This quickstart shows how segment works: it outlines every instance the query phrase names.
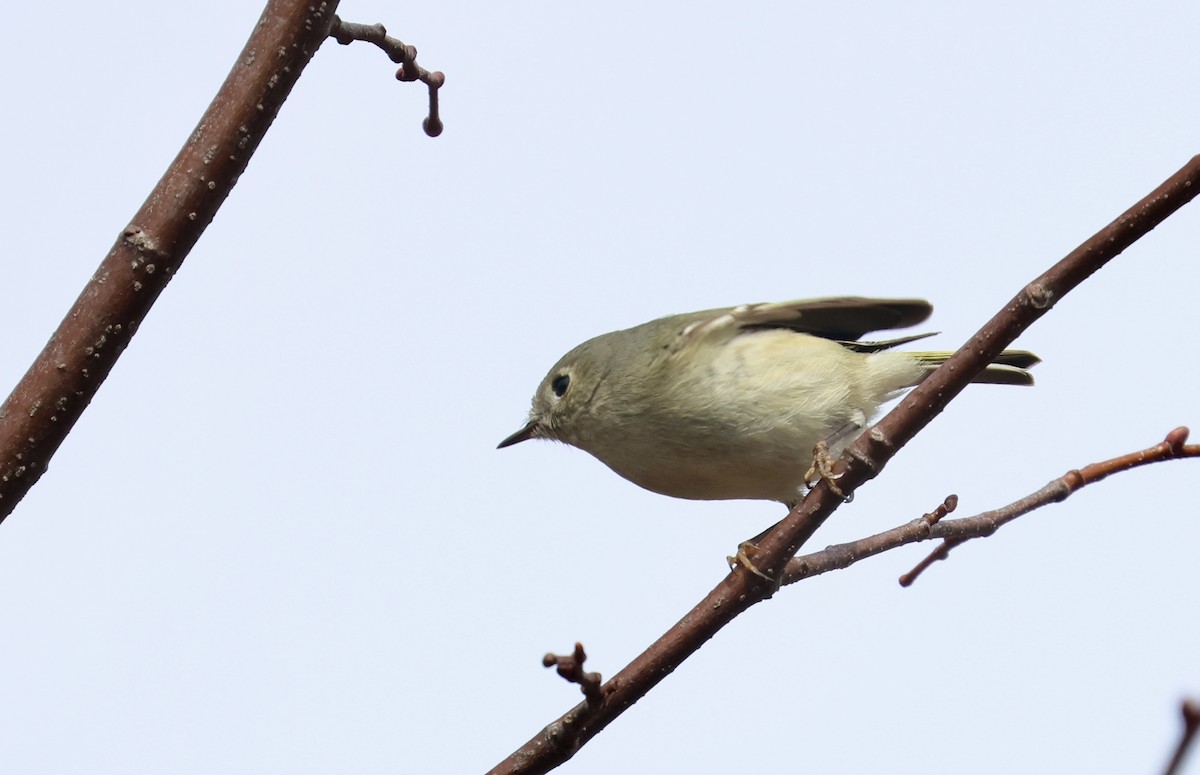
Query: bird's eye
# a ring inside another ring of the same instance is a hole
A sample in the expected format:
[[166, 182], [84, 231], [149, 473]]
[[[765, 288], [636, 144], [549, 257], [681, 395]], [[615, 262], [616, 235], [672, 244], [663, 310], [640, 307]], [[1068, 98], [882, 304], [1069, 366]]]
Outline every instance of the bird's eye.
[[564, 395], [568, 388], [570, 383], [570, 375], [562, 374], [554, 378], [551, 384], [552, 389], [555, 395], [560, 398]]

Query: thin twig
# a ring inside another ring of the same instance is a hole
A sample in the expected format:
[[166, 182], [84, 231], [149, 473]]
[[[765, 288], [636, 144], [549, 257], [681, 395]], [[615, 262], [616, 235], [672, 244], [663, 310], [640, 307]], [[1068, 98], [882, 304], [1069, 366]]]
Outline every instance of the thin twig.
[[36, 360], [0, 408], [0, 521], [6, 517], [45, 472], [50, 460], [98, 390], [140, 324], [231, 191], [309, 61], [327, 37], [336, 0], [315, 5], [304, 0], [270, 0], [232, 70], [182, 149], [110, 250]]
[[1100, 481], [1110, 475], [1156, 462], [1200, 456], [1200, 445], [1185, 445], [1190, 432], [1187, 427], [1180, 426], [1168, 433], [1163, 442], [1147, 449], [1069, 471], [1037, 491], [1005, 507], [941, 526], [941, 532], [947, 535], [942, 544], [910, 571], [900, 577], [899, 584], [908, 587], [934, 562], [947, 559], [952, 549], [974, 538], [990, 535], [1006, 523], [1048, 504], [1062, 501], [1087, 485]]
[[1166, 775], [1176, 775], [1179, 771], [1190, 746], [1200, 731], [1200, 701], [1192, 700], [1184, 700], [1181, 705], [1181, 710], [1184, 724], [1184, 728], [1175, 751], [1164, 773]]
[[438, 92], [446, 80], [441, 71], [427, 71], [416, 63], [418, 53], [416, 48], [388, 35], [384, 26], [378, 23], [372, 25], [346, 22], [334, 15], [329, 35], [342, 45], [347, 45], [356, 40], [370, 43], [383, 50], [394, 63], [400, 64], [395, 77], [401, 81], [419, 81], [427, 85], [429, 98], [429, 114], [423, 122], [423, 129], [429, 137], [438, 137], [442, 132], [444, 127], [439, 114]]
[[1163, 441], [1149, 448], [1069, 471], [1033, 493], [1004, 507], [968, 517], [942, 520], [957, 505], [957, 498], [952, 496], [934, 512], [891, 529], [859, 540], [828, 547], [824, 550], [795, 558], [786, 565], [783, 584], [790, 584], [813, 576], [847, 567], [861, 560], [901, 546], [922, 541], [942, 539], [943, 543], [911, 571], [900, 578], [900, 583], [907, 587], [932, 563], [946, 557], [952, 548], [967, 541], [992, 535], [1003, 525], [1041, 507], [1064, 500], [1075, 492], [1112, 474], [1149, 464], [1186, 458], [1200, 457], [1200, 445], [1187, 445], [1188, 429], [1180, 426], [1168, 433]]
[[843, 544], [830, 545], [823, 550], [791, 559], [785, 567], [782, 584], [786, 585], [829, 572], [842, 569], [875, 555], [911, 543], [932, 539], [932, 528], [957, 507], [958, 499], [956, 495], [949, 495], [937, 509], [905, 524], [872, 536]]
[[[840, 462], [834, 472], [843, 474], [837, 484], [846, 494], [879, 471], [891, 456], [948, 404], [1005, 347], [1075, 286], [1200, 193], [1200, 159], [1199, 155], [1143, 199], [1029, 285], [961, 349], [915, 389], [899, 405], [847, 451], [852, 463]], [[740, 613], [774, 593], [778, 585], [739, 565], [682, 619], [604, 685], [604, 702], [597, 709], [581, 704], [542, 730], [489, 772], [494, 773], [545, 773], [572, 757], [578, 749], [641, 698]], [[786, 563], [842, 502], [822, 480], [759, 544], [753, 558], [758, 571], [781, 580]]]

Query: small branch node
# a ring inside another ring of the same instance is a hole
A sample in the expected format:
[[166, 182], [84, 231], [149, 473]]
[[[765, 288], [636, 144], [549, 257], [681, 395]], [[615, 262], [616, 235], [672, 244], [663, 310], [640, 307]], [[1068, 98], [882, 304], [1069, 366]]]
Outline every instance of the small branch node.
[[542, 659], [544, 667], [555, 667], [559, 675], [569, 682], [578, 684], [589, 703], [600, 703], [602, 699], [602, 682], [601, 675], [596, 672], [584, 672], [583, 667], [586, 660], [586, 654], [581, 643], [576, 642], [572, 655], [556, 655], [548, 652]]
[[884, 431], [877, 426], [875, 426], [868, 432], [867, 437], [873, 444], [888, 450], [894, 449], [894, 444]]
[[950, 494], [944, 500], [933, 512], [925, 514], [922, 518], [930, 525], [936, 524], [943, 518], [954, 511], [957, 507], [959, 498], [956, 494]]
[[1075, 491], [1087, 484], [1084, 473], [1078, 469], [1072, 469], [1064, 474], [1060, 479], [1065, 488], [1065, 491], [1059, 501], [1063, 500]]
[[1029, 302], [1035, 309], [1044, 310], [1050, 307], [1054, 301], [1054, 294], [1052, 290], [1045, 285], [1039, 282], [1029, 284], [1025, 289], [1025, 293]]
[[846, 452], [849, 456], [863, 466], [867, 471], [867, 478], [874, 478], [881, 470], [877, 462], [869, 455], [865, 454], [856, 448], [852, 447]]
[[1184, 454], [1184, 448], [1191, 432], [1186, 426], [1180, 426], [1169, 432], [1165, 438], [1165, 442], [1169, 447], [1172, 455], [1180, 455]]

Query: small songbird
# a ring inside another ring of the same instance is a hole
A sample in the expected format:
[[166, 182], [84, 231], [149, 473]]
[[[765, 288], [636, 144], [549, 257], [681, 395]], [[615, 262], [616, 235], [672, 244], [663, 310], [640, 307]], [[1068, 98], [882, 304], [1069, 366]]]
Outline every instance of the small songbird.
[[[563, 356], [543, 379], [534, 396], [527, 424], [498, 444], [500, 449], [534, 437], [561, 441], [587, 451], [624, 478], [651, 491], [686, 499], [763, 499], [792, 504], [802, 496], [818, 442], [836, 456], [855, 439], [884, 402], [921, 381], [950, 356], [951, 352], [906, 352], [891, 349], [934, 334], [923, 334], [876, 342], [859, 341], [866, 333], [913, 326], [928, 318], [933, 308], [925, 300], [839, 297], [742, 306], [675, 315], [587, 340]], [[1027, 369], [1040, 360], [1028, 351], [1006, 350], [973, 381], [1014, 385], [1034, 384]]]

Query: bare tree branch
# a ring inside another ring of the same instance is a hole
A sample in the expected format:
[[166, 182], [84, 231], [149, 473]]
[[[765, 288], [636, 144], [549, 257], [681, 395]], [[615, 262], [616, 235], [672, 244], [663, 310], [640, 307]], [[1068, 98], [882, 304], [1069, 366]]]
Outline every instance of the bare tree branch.
[[[1198, 155], [1160, 186], [1030, 284], [941, 367], [905, 397], [897, 407], [852, 445], [834, 470], [841, 490], [850, 494], [859, 484], [878, 474], [889, 459], [938, 413], [1005, 347], [1079, 283], [1200, 193], [1200, 159]], [[578, 749], [641, 698], [740, 613], [776, 592], [787, 562], [842, 502], [823, 479], [760, 543], [753, 557], [758, 573], [739, 565], [681, 620], [602, 686], [602, 703], [583, 702], [539, 732], [489, 772], [494, 773], [545, 773], [571, 758]]]
[[1187, 445], [1188, 428], [1180, 427], [1169, 432], [1163, 441], [1149, 448], [1069, 471], [1033, 493], [1007, 506], [968, 517], [943, 520], [957, 506], [957, 496], [952, 495], [933, 512], [894, 528], [856, 541], [830, 546], [823, 550], [792, 559], [785, 567], [783, 584], [790, 584], [807, 578], [847, 567], [861, 560], [904, 545], [921, 541], [943, 539], [943, 544], [899, 581], [907, 587], [932, 563], [946, 557], [952, 548], [971, 539], [990, 536], [1006, 523], [1044, 506], [1064, 500], [1077, 491], [1112, 474], [1149, 464], [1200, 456], [1200, 445]]
[[335, 15], [330, 34], [340, 45], [348, 45], [355, 40], [371, 43], [385, 52], [392, 61], [401, 65], [396, 74], [397, 79], [403, 81], [420, 81], [427, 85], [429, 97], [429, 115], [423, 122], [423, 129], [429, 137], [438, 137], [444, 128], [439, 115], [438, 93], [445, 80], [444, 74], [439, 71], [429, 72], [415, 62], [418, 53], [416, 48], [388, 35], [384, 26], [378, 23], [371, 25], [345, 22]]
[[303, 0], [269, 0], [254, 31], [194, 132], [111, 249], [39, 356], [0, 408], [0, 520], [7, 516], [46, 470], [49, 461], [97, 391], [151, 307], [227, 197], [310, 59], [328, 35], [337, 1], [313, 5]]
[[222, 86], [186, 143], [103, 261], [40, 354], [0, 409], [0, 522], [9, 514], [47, 469], [48, 463], [110, 372], [148, 312], [230, 193], [299, 77], [324, 40], [336, 29], [339, 43], [369, 39], [402, 65], [396, 76], [402, 80], [422, 80], [430, 89], [430, 115], [425, 121], [425, 133], [435, 137], [442, 131], [436, 92], [444, 81], [443, 73], [426, 71], [415, 64], [416, 49], [387, 36], [382, 26], [342, 24], [335, 14], [337, 0], [314, 4], [296, 0], [269, 0], [257, 25]]

